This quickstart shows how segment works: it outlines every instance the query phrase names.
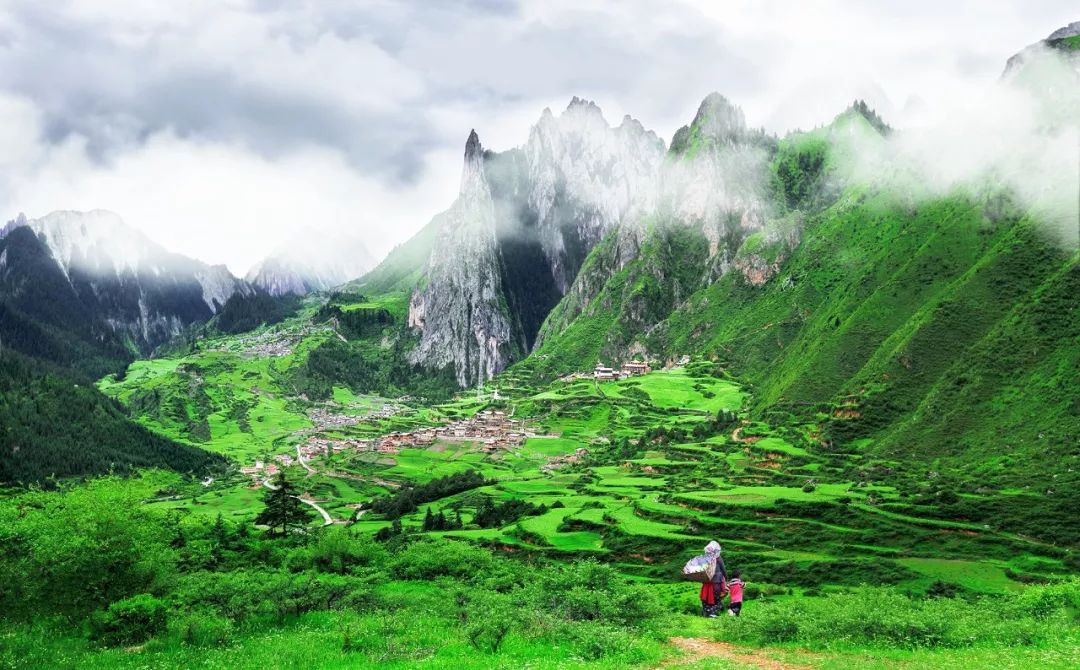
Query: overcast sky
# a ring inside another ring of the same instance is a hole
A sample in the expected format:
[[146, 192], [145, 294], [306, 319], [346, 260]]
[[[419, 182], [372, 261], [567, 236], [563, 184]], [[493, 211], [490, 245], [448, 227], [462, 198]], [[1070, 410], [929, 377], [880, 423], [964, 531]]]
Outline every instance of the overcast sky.
[[522, 144], [544, 106], [560, 112], [573, 95], [595, 100], [613, 123], [628, 112], [669, 141], [674, 129], [690, 120], [703, 96], [718, 90], [745, 109], [749, 123], [778, 132], [825, 123], [856, 97], [865, 98], [897, 126], [944, 97], [977, 90], [998, 78], [1008, 56], [1080, 16], [1075, 0], [736, 1], [440, 0], [339, 2], [272, 0], [0, 0], [0, 217], [39, 216], [56, 209], [110, 209], [172, 250], [231, 267], [238, 274], [293, 235], [306, 230], [340, 229], [360, 234], [377, 257], [405, 239], [451, 203], [456, 191], [465, 139], [474, 127], [486, 147], [498, 150]]

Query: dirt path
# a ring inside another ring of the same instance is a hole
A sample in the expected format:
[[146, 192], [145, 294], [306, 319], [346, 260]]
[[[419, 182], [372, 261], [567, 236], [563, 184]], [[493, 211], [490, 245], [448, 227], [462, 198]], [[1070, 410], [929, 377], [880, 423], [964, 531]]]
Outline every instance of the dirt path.
[[[334, 523], [334, 521], [327, 511], [314, 501], [298, 496], [291, 496], [294, 498], [305, 504], [309, 505], [317, 511], [324, 519], [324, 526], [330, 525]], [[264, 480], [263, 485], [267, 488], [273, 490], [278, 490], [278, 488], [270, 483], [269, 480]]]
[[297, 455], [297, 459], [301, 466], [308, 472], [308, 476], [312, 475], [317, 474], [317, 471], [312, 468], [304, 459], [302, 454], [300, 445], [297, 445], [296, 450]]
[[694, 667], [697, 663], [710, 658], [717, 658], [729, 661], [741, 667], [763, 670], [811, 670], [810, 666], [791, 664], [771, 658], [764, 651], [748, 647], [739, 647], [728, 643], [713, 641], [702, 638], [694, 638], [672, 637], [670, 642], [682, 652], [681, 656], [664, 662], [659, 668]]

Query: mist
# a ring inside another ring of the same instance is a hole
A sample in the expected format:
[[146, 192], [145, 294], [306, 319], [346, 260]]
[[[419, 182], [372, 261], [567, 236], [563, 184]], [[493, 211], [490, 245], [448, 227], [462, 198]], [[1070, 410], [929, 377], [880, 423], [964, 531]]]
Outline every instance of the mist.
[[1043, 225], [1044, 231], [1065, 248], [1074, 251], [1080, 243], [1080, 79], [1077, 65], [1056, 52], [1041, 49], [1032, 54], [1023, 72], [1006, 74], [1001, 81], [984, 86], [959, 85], [948, 95], [900, 119], [900, 125], [884, 142], [860, 134], [837, 138], [845, 145], [838, 154], [844, 158], [839, 171], [855, 184], [892, 188], [916, 200], [940, 197], [956, 192], [981, 193], [997, 188], [1005, 189]]

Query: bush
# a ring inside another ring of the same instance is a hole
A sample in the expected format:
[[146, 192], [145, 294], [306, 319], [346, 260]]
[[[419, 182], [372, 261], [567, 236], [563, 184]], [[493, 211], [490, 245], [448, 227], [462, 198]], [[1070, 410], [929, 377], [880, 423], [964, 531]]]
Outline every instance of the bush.
[[1000, 598], [987, 598], [975, 601], [948, 598], [910, 599], [891, 589], [869, 588], [818, 598], [765, 602], [753, 607], [753, 615], [736, 622], [725, 621], [721, 623], [727, 636], [758, 644], [797, 643], [828, 648], [837, 645], [854, 645], [886, 648], [967, 647], [982, 644], [1009, 646], [1037, 644], [1056, 635], [1057, 620], [1064, 621], [1080, 592], [1076, 581], [1053, 587], [1032, 587], [1019, 597], [1015, 607], [1004, 607]]
[[606, 658], [617, 658], [625, 664], [638, 664], [648, 659], [640, 644], [640, 635], [628, 629], [597, 621], [569, 623], [562, 628], [560, 637], [570, 641], [577, 656], [590, 661]]
[[537, 611], [547, 613], [565, 621], [600, 621], [632, 628], [648, 628], [660, 612], [660, 605], [652, 592], [627, 580], [610, 566], [587, 560], [560, 567], [549, 567], [536, 571], [537, 577], [523, 589], [523, 599]]
[[90, 633], [93, 639], [110, 646], [142, 643], [166, 629], [168, 604], [149, 594], [139, 594], [111, 604], [106, 610], [95, 612], [90, 619]]
[[476, 578], [483, 577], [492, 570], [494, 561], [491, 555], [487, 550], [473, 546], [464, 542], [448, 540], [420, 541], [409, 545], [398, 554], [391, 566], [391, 572], [396, 578], [410, 580], [426, 580], [441, 576], [448, 576], [464, 578]]
[[173, 621], [169, 626], [171, 633], [182, 643], [199, 647], [217, 647], [228, 643], [231, 639], [234, 627], [232, 621], [224, 617], [208, 612], [191, 612]]
[[357, 568], [383, 564], [386, 559], [386, 552], [384, 548], [367, 537], [360, 537], [352, 534], [348, 529], [337, 527], [328, 527], [319, 532], [318, 538], [314, 544], [293, 551], [289, 557], [289, 568], [296, 572], [311, 568], [326, 573], [346, 574]]
[[465, 623], [465, 635], [471, 645], [477, 650], [493, 654], [497, 653], [506, 637], [516, 624], [517, 613], [510, 597], [502, 594], [482, 593], [472, 597], [462, 612]]

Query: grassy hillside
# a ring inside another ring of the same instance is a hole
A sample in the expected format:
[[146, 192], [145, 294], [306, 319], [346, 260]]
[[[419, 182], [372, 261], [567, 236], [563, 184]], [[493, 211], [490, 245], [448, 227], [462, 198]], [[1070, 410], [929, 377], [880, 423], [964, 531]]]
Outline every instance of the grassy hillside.
[[774, 421], [813, 421], [819, 424], [821, 444], [835, 449], [856, 449], [918, 468], [961, 471], [971, 491], [983, 484], [1051, 496], [1050, 509], [1065, 505], [1077, 495], [1077, 446], [1080, 441], [1077, 348], [1080, 326], [1075, 302], [1077, 258], [1044, 234], [1042, 224], [1017, 208], [1007, 195], [996, 191], [931, 198], [900, 195], [908, 190], [887, 185], [908, 178], [903, 174], [883, 176], [879, 187], [844, 188], [849, 153], [889, 131], [871, 111], [857, 105], [828, 127], [783, 139], [771, 164], [774, 216], [763, 232], [744, 239], [725, 274], [715, 283], [687, 272], [700, 266], [694, 229], [671, 225], [655, 227], [634, 259], [620, 261], [615, 236], [593, 250], [576, 288], [549, 317], [540, 349], [521, 368], [547, 375], [590, 368], [597, 360], [620, 361], [646, 352], [657, 362], [697, 354], [718, 361], [753, 389], [753, 416]]

